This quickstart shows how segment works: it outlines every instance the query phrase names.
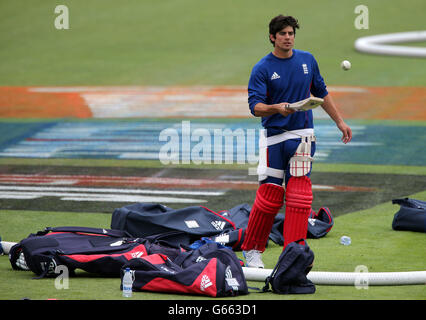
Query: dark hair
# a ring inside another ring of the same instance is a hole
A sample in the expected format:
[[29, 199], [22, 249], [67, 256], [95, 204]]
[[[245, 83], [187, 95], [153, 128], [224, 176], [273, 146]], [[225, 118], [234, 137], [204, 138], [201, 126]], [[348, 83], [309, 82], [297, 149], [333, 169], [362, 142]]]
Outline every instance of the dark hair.
[[[293, 27], [294, 32], [294, 36], [296, 33], [296, 29], [299, 29], [299, 24], [297, 19], [291, 16], [284, 16], [281, 14], [272, 19], [269, 24], [269, 34], [274, 36], [275, 38], [276, 33], [277, 33], [286, 27], [289, 26]], [[273, 41], [269, 38], [270, 42], [275, 45]]]

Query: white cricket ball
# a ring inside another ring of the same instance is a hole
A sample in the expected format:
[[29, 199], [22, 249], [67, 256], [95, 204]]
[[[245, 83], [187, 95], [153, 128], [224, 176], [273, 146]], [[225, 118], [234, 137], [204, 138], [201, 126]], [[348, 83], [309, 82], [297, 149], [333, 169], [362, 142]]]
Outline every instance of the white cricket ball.
[[341, 63], [341, 68], [344, 70], [349, 70], [351, 67], [351, 63], [347, 60], [343, 60]]

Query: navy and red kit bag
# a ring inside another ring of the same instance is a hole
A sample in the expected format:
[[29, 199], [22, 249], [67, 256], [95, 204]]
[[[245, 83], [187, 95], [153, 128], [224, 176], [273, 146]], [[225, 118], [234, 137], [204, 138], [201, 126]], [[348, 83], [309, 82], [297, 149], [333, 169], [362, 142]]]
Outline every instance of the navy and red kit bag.
[[246, 228], [251, 207], [247, 204], [238, 205], [228, 210], [223, 210], [219, 212], [214, 211], [202, 206], [193, 206], [177, 209], [173, 209], [164, 205], [156, 203], [135, 203], [114, 210], [111, 221], [111, 228], [114, 229], [127, 231], [134, 237], [153, 238], [160, 239], [176, 246], [185, 245], [189, 245], [195, 241], [199, 240], [203, 237], [211, 237], [211, 240], [233, 247], [234, 250], [240, 250], [240, 247], [243, 242], [244, 229]]
[[[142, 291], [159, 292], [178, 293], [209, 296], [212, 297], [223, 297], [249, 294], [242, 268], [239, 264], [237, 256], [233, 259], [231, 255], [225, 258], [221, 257], [215, 257], [205, 258], [199, 255], [195, 262], [188, 255], [183, 267], [179, 265], [163, 254], [156, 254], [136, 259], [131, 260], [122, 268], [121, 277], [122, 280], [126, 268], [129, 267], [132, 271], [134, 279], [132, 291]], [[231, 256], [232, 263], [228, 260]]]
[[177, 256], [181, 251], [173, 248], [165, 248], [159, 245], [150, 243], [144, 239], [131, 239], [126, 231], [99, 228], [77, 227], [56, 227], [46, 229], [30, 235], [11, 248], [9, 258], [13, 269], [19, 269], [30, 270], [40, 277], [55, 275], [56, 266], [62, 265], [66, 266], [72, 276], [75, 269], [81, 269], [91, 273], [96, 273], [105, 276], [119, 276], [121, 267], [131, 259], [158, 252], [166, 253], [172, 256]]
[[315, 211], [311, 210], [308, 220], [309, 224], [308, 225], [308, 230], [307, 237], [317, 239], [325, 236], [330, 231], [334, 224], [334, 220], [332, 215], [328, 207], [321, 207], [316, 214]]
[[[312, 209], [310, 213], [308, 219], [307, 238], [317, 239], [325, 236], [329, 233], [332, 228], [334, 224], [334, 220], [332, 215], [328, 207], [321, 207], [317, 213]], [[282, 246], [284, 244], [283, 229], [285, 218], [284, 214], [280, 213], [276, 215], [272, 229], [268, 239], [272, 240], [275, 243]]]

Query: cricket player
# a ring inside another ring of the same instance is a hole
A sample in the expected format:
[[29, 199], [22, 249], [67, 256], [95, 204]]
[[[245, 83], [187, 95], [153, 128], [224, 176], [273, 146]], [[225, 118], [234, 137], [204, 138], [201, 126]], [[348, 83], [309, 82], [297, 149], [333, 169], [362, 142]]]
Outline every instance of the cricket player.
[[284, 246], [299, 239], [306, 239], [308, 219], [313, 198], [310, 176], [312, 165], [312, 158], [315, 152], [315, 137], [312, 110], [304, 111], [296, 111], [289, 108], [289, 104], [314, 96], [324, 99], [322, 107], [335, 123], [342, 134], [342, 142], [346, 144], [352, 139], [352, 131], [344, 121], [332, 98], [328, 92], [316, 60], [311, 53], [294, 48], [296, 31], [299, 27], [298, 20], [291, 16], [278, 15], [271, 20], [269, 26], [269, 39], [273, 46], [273, 51], [264, 57], [253, 67], [248, 86], [248, 101], [251, 113], [255, 116], [262, 118], [263, 133], [260, 138], [259, 163], [257, 170], [259, 178], [259, 186], [249, 219], [242, 248], [247, 267], [265, 268], [260, 255], [264, 250], [276, 215], [284, 204], [285, 198]]

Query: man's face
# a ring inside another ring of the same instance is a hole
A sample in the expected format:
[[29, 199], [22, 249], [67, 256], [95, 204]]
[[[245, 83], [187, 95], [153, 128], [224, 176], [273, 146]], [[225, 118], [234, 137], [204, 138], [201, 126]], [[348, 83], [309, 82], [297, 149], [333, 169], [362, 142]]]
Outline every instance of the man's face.
[[295, 39], [294, 31], [293, 27], [289, 26], [287, 26], [280, 31], [275, 34], [277, 35], [270, 35], [271, 40], [275, 41], [275, 47], [284, 51], [288, 51], [292, 49], [294, 46], [294, 37]]

